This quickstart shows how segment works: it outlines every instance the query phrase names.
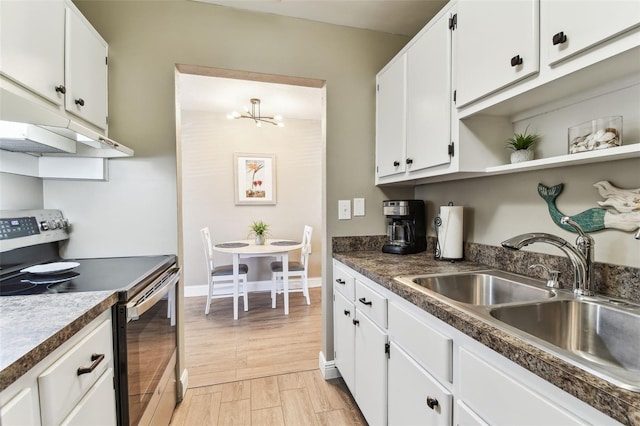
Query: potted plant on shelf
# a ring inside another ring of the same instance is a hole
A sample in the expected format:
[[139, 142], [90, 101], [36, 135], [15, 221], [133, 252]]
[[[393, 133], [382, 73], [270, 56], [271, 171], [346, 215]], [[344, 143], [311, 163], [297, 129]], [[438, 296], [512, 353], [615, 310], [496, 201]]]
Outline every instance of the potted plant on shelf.
[[261, 221], [253, 221], [249, 227], [250, 231], [249, 235], [255, 235], [255, 245], [264, 245], [266, 237], [269, 235], [269, 225], [260, 220]]
[[528, 126], [523, 133], [514, 133], [514, 136], [508, 139], [506, 143], [507, 148], [513, 150], [510, 158], [512, 164], [532, 160], [534, 156], [534, 153], [532, 149], [535, 144], [540, 138], [540, 136], [536, 134], [527, 134]]

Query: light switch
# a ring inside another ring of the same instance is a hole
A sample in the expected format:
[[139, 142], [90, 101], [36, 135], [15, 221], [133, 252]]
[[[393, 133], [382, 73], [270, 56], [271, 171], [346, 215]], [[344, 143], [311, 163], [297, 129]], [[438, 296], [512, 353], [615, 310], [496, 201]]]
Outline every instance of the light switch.
[[353, 216], [365, 216], [365, 199], [363, 198], [354, 198], [353, 201]]
[[351, 207], [350, 200], [339, 200], [339, 212], [338, 219], [340, 220], [351, 219]]

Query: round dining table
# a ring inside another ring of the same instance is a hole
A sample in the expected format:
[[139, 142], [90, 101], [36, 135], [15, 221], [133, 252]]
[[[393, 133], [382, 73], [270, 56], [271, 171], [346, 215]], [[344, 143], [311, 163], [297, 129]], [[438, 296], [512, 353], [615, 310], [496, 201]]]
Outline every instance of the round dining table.
[[256, 244], [254, 240], [245, 240], [233, 241], [215, 244], [213, 248], [215, 251], [232, 254], [233, 264], [233, 294], [234, 320], [238, 319], [239, 278], [239, 269], [240, 259], [244, 258], [259, 257], [278, 257], [282, 259], [283, 273], [284, 303], [284, 314], [289, 315], [288, 272], [288, 262], [289, 252], [302, 248], [302, 243], [296, 241], [277, 239], [267, 239], [264, 244]]

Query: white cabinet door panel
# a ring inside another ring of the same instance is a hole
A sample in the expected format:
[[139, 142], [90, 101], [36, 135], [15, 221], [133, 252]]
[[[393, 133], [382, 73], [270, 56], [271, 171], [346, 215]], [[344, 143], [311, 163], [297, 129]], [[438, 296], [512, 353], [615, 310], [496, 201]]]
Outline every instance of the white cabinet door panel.
[[0, 71], [5, 75], [57, 105], [62, 105], [64, 101], [64, 95], [60, 92], [56, 92], [56, 86], [65, 86], [64, 71], [64, 27], [65, 6], [62, 0], [52, 1], [0, 1]]
[[447, 148], [450, 142], [450, 125], [451, 111], [449, 107], [451, 100], [451, 32], [448, 26], [449, 15], [444, 15], [423, 34], [407, 51], [407, 105], [406, 136], [407, 142], [406, 157], [413, 161], [407, 167], [410, 172], [449, 163], [450, 159]]
[[[539, 68], [539, 0], [498, 1], [494, 0], [461, 0], [457, 6], [457, 28], [454, 33], [456, 41], [456, 106], [460, 107], [538, 72]], [[520, 65], [512, 65], [512, 59], [518, 62], [517, 57], [523, 61]]]
[[355, 318], [355, 308], [353, 303], [345, 298], [341, 293], [334, 292], [334, 362], [344, 380], [353, 395], [355, 392], [355, 373], [354, 369], [355, 353], [355, 325], [352, 323]]
[[111, 426], [117, 424], [116, 415], [115, 398], [113, 386], [113, 369], [109, 368], [98, 380], [68, 416], [61, 424], [63, 426], [84, 426], [88, 425], [97, 426]]
[[364, 315], [358, 312], [356, 319], [358, 322], [355, 328], [355, 350], [356, 354], [355, 371], [355, 378], [356, 386], [355, 399], [365, 418], [370, 425], [385, 425], [387, 421], [387, 357], [385, 351], [385, 345], [387, 341], [387, 334], [372, 321]]
[[578, 2], [574, 0], [541, 0], [541, 42], [546, 52], [546, 59], [548, 64], [552, 65], [594, 46], [606, 40], [640, 25], [640, 1], [634, 0], [597, 0]]
[[378, 76], [376, 131], [376, 172], [378, 177], [383, 177], [405, 172], [405, 111], [406, 55], [402, 55], [383, 73]]
[[37, 393], [30, 387], [22, 390], [10, 400], [0, 408], [0, 424], [5, 426], [40, 425], [39, 417]]
[[453, 410], [453, 395], [432, 377], [399, 347], [391, 342], [390, 356], [388, 369], [389, 425], [451, 425]]

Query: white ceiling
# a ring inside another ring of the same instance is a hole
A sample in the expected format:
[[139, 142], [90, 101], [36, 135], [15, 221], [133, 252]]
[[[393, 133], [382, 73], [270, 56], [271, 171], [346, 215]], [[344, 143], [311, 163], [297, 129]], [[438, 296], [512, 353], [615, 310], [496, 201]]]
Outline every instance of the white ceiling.
[[300, 18], [339, 25], [403, 35], [414, 36], [448, 1], [446, 0], [312, 0], [192, 0], [205, 3], [209, 3], [241, 9]]
[[[259, 12], [269, 13], [377, 31], [413, 36], [446, 4], [447, 0], [277, 0], [228, 0], [224, 1], [212, 0], [192, 0]], [[250, 106], [250, 98], [261, 98], [261, 112], [263, 116], [283, 115], [285, 122], [287, 118], [322, 120], [322, 89], [235, 79], [181, 74], [180, 81], [180, 103], [183, 110], [209, 111], [224, 117], [232, 111], [242, 112], [245, 106]]]

